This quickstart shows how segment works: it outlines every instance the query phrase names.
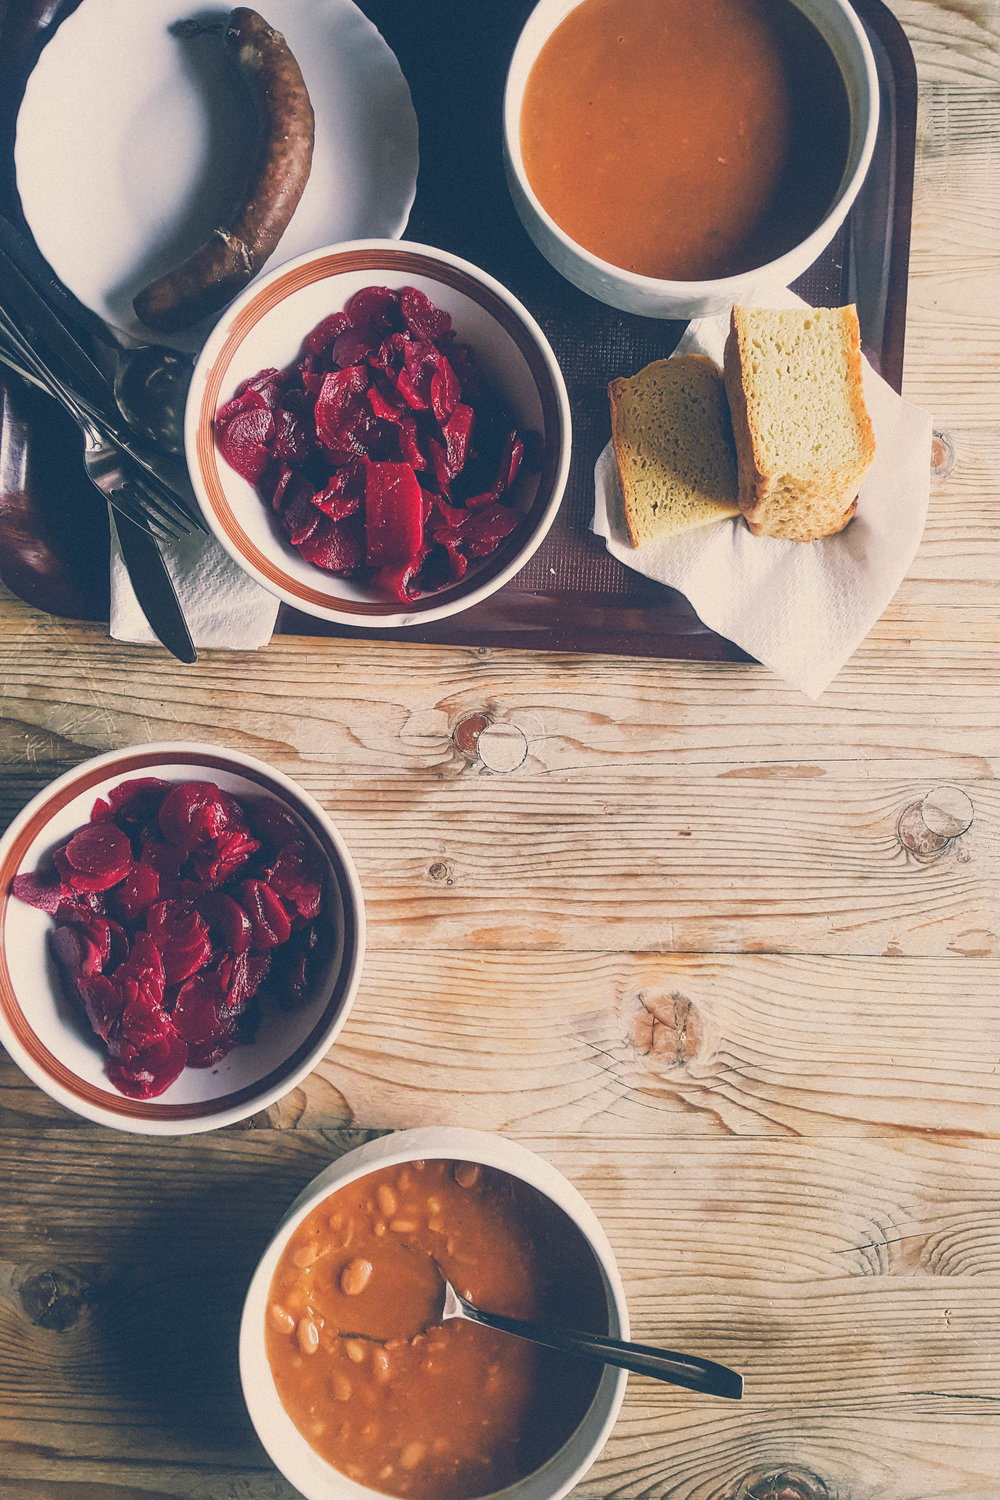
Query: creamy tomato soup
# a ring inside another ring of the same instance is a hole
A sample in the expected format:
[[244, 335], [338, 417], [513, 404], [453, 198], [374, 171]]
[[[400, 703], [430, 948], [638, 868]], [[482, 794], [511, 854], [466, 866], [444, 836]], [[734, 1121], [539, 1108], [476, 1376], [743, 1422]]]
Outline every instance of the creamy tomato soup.
[[610, 264], [650, 277], [695, 281], [733, 275], [767, 263], [799, 243], [821, 222], [835, 195], [847, 160], [850, 115], [843, 80], [827, 46], [790, 0], [583, 0], [549, 37], [528, 77], [521, 114], [521, 148], [527, 177], [542, 206], [572, 240]]
[[454, 1321], [437, 1325], [443, 1293], [435, 1262], [458, 1290], [486, 1310], [607, 1332], [607, 1305], [600, 1268], [582, 1236], [568, 1218], [540, 1193], [504, 1173], [467, 1162], [428, 1161], [381, 1169], [335, 1192], [305, 1219], [288, 1242], [271, 1284], [267, 1315], [267, 1354], [280, 1399], [292, 1420], [317, 1452], [350, 1478], [390, 1495], [428, 1500], [465, 1500], [495, 1492], [531, 1472], [558, 1450], [583, 1418], [600, 1381], [600, 1368], [473, 1324]]

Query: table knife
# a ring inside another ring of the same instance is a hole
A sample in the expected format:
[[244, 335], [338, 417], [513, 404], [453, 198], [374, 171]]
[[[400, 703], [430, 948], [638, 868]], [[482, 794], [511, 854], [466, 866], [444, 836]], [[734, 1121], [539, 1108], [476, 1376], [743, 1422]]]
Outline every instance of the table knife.
[[156, 540], [140, 526], [119, 511], [112, 511], [111, 518], [118, 540], [123, 561], [138, 602], [155, 637], [175, 658], [186, 664], [197, 662], [197, 654], [164, 559]]

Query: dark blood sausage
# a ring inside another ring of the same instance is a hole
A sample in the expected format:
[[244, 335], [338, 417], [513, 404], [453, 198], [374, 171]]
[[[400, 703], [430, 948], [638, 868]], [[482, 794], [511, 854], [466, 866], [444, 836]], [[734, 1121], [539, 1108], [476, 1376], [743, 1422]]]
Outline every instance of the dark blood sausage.
[[179, 266], [154, 280], [135, 297], [133, 307], [146, 326], [165, 333], [178, 331], [221, 309], [258, 273], [279, 241], [299, 201], [311, 169], [314, 135], [313, 111], [301, 72], [281, 33], [270, 27], [256, 11], [242, 7], [232, 11], [223, 40], [251, 91], [260, 119], [259, 148], [246, 191], [227, 224], [216, 228], [206, 241]]

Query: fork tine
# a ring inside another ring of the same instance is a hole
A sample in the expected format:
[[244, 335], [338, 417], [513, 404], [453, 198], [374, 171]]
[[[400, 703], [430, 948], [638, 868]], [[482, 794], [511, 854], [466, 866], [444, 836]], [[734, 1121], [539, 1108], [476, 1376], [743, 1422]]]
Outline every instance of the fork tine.
[[191, 534], [193, 530], [191, 526], [182, 522], [160, 507], [155, 498], [145, 493], [133, 472], [130, 477], [137, 508], [149, 523], [157, 528], [157, 534], [165, 539], [176, 540]]

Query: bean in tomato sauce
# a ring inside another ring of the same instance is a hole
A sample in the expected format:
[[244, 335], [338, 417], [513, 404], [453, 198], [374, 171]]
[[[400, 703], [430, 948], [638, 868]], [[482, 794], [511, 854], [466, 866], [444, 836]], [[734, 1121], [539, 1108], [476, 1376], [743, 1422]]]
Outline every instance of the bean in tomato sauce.
[[435, 1323], [441, 1309], [441, 1272], [475, 1302], [488, 1310], [606, 1333], [607, 1305], [600, 1268], [581, 1234], [562, 1211], [539, 1192], [505, 1173], [473, 1163], [436, 1160], [380, 1169], [338, 1190], [312, 1211], [290, 1238], [275, 1273], [268, 1298], [266, 1345], [279, 1399], [310, 1446], [343, 1474], [382, 1493], [414, 1500], [468, 1500], [497, 1491], [534, 1471], [561, 1447], [582, 1419], [596, 1391], [601, 1369], [468, 1322]]

